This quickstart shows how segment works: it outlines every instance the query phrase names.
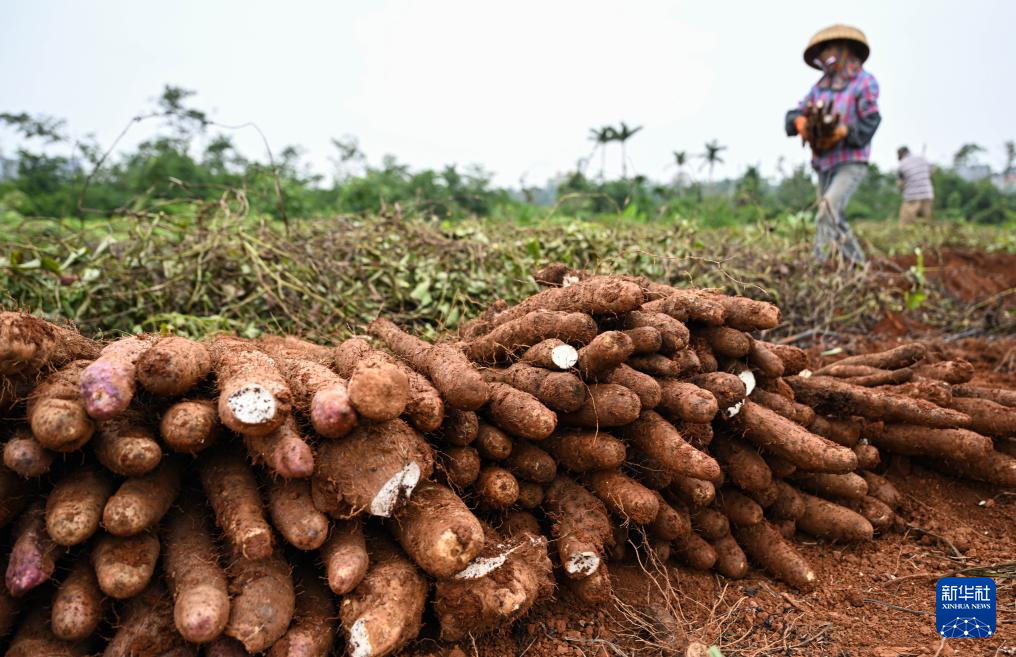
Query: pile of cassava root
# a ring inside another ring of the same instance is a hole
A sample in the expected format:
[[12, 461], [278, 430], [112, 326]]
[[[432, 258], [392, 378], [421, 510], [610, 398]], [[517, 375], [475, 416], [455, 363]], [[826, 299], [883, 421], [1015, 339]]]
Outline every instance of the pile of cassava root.
[[1016, 485], [1016, 392], [969, 386], [973, 368], [963, 361], [941, 361], [919, 343], [853, 357], [809, 371], [805, 352], [752, 337], [780, 323], [779, 309], [768, 303], [623, 276], [595, 276], [553, 265], [536, 274], [545, 289], [512, 308], [499, 302], [461, 329], [458, 339], [431, 345], [378, 318], [363, 336], [327, 348], [292, 337], [250, 340], [221, 336], [204, 341], [143, 335], [100, 344], [26, 314], [0, 313], [0, 411], [5, 419], [0, 484], [0, 567], [0, 636], [10, 657], [101, 655], [112, 657], [268, 654], [274, 656], [387, 655], [419, 636], [429, 604], [427, 636], [454, 641], [507, 627], [540, 600], [567, 588], [580, 602], [596, 606], [612, 597], [608, 563], [626, 559], [676, 561], [733, 578], [746, 575], [750, 563], [801, 590], [817, 584], [814, 572], [792, 544], [798, 532], [830, 541], [864, 541], [893, 527], [899, 494], [877, 471], [882, 451], [913, 457], [950, 474], [1007, 486]]

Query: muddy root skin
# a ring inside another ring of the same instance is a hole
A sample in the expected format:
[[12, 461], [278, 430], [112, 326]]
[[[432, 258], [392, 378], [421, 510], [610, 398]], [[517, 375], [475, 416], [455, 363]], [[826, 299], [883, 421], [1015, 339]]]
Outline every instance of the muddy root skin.
[[473, 485], [473, 491], [481, 507], [491, 509], [505, 509], [516, 503], [519, 495], [519, 482], [509, 471], [497, 466], [486, 466], [481, 471], [476, 481]]
[[622, 330], [632, 342], [633, 350], [633, 354], [648, 354], [660, 351], [663, 345], [662, 335], [659, 329], [653, 326], [641, 326]]
[[362, 527], [358, 519], [334, 522], [331, 535], [321, 548], [320, 555], [325, 568], [328, 585], [335, 595], [344, 595], [353, 590], [360, 582], [368, 570], [369, 559]]
[[300, 550], [306, 551], [318, 549], [328, 537], [329, 523], [327, 516], [313, 506], [309, 480], [293, 480], [275, 479], [268, 485], [268, 506], [272, 523], [279, 531], [287, 543]]
[[732, 488], [724, 487], [717, 496], [717, 504], [734, 526], [749, 526], [760, 523], [763, 519], [763, 510], [761, 506], [749, 497]]
[[790, 420], [805, 427], [809, 427], [816, 418], [816, 413], [811, 407], [791, 401], [778, 394], [756, 387], [749, 396], [751, 400], [776, 412]]
[[4, 444], [3, 453], [3, 465], [23, 478], [34, 478], [42, 476], [49, 471], [53, 461], [53, 453], [45, 448], [28, 432], [19, 430], [15, 432], [14, 436]]
[[487, 402], [490, 392], [482, 375], [461, 351], [449, 344], [431, 345], [401, 330], [393, 323], [384, 319], [377, 319], [367, 328], [371, 335], [387, 344], [390, 349], [417, 371], [427, 376], [441, 393], [448, 405], [461, 410], [475, 410]]
[[519, 481], [519, 495], [516, 504], [523, 509], [528, 510], [533, 510], [539, 508], [542, 504], [545, 497], [545, 491], [544, 487], [537, 483], [526, 481]]
[[105, 595], [118, 599], [131, 598], [141, 593], [150, 582], [161, 550], [161, 545], [157, 536], [151, 533], [147, 533], [123, 538], [107, 535], [100, 536], [94, 544], [91, 555], [99, 587]]
[[434, 458], [432, 448], [414, 429], [400, 419], [386, 422], [359, 426], [341, 441], [330, 441], [320, 446], [311, 483], [314, 506], [335, 518], [348, 519], [363, 513], [383, 517], [391, 517], [412, 494], [419, 482], [430, 477], [434, 468]]
[[443, 421], [437, 433], [441, 440], [453, 446], [468, 446], [477, 438], [480, 426], [479, 416], [474, 411], [463, 411], [452, 408], [445, 413]]
[[162, 458], [162, 450], [153, 431], [143, 424], [141, 415], [133, 412], [126, 412], [112, 419], [98, 423], [98, 429], [91, 443], [92, 448], [99, 462], [109, 471], [126, 477], [141, 476], [154, 470], [159, 464]]
[[50, 611], [44, 605], [33, 605], [27, 612], [20, 623], [9, 644], [5, 657], [83, 657], [91, 653], [88, 642], [70, 642], [59, 639], [52, 631], [50, 624]]
[[661, 391], [661, 399], [659, 405], [660, 412], [686, 422], [699, 423], [707, 423], [713, 420], [719, 409], [717, 399], [711, 392], [691, 383], [677, 381], [670, 379], [662, 379], [658, 381]]
[[318, 577], [316, 573], [309, 569], [300, 569], [294, 575], [297, 593], [293, 620], [284, 636], [271, 647], [267, 653], [268, 657], [326, 657], [331, 653], [337, 630], [337, 611], [334, 598]]
[[390, 527], [391, 532], [408, 556], [425, 572], [434, 577], [449, 577], [461, 570], [480, 553], [484, 545], [484, 535], [482, 526], [477, 518], [451, 489], [433, 482], [422, 482], [417, 488], [409, 502], [394, 519]]
[[785, 369], [783, 361], [768, 347], [766, 343], [756, 340], [752, 340], [751, 348], [748, 353], [748, 362], [761, 376], [772, 379], [778, 379], [784, 375]]
[[602, 378], [604, 382], [623, 386], [635, 393], [639, 398], [641, 410], [654, 409], [659, 405], [662, 399], [661, 385], [656, 379], [625, 364], [621, 364], [612, 370]]
[[242, 557], [237, 558], [228, 568], [229, 589], [232, 596], [229, 619], [224, 633], [239, 640], [250, 653], [257, 653], [267, 649], [284, 635], [293, 617], [295, 609], [295, 591], [290, 567], [279, 553], [271, 553], [268, 557], [255, 561]]
[[768, 514], [777, 520], [797, 520], [804, 514], [805, 510], [804, 500], [799, 491], [783, 481], [777, 481], [775, 485], [778, 491], [778, 495], [776, 499], [767, 509]]
[[667, 490], [675, 495], [691, 508], [695, 509], [707, 506], [714, 500], [716, 491], [714, 485], [708, 481], [689, 477], [675, 476]]
[[6, 587], [12, 596], [21, 597], [33, 589], [50, 579], [55, 569], [56, 560], [61, 552], [60, 547], [50, 539], [46, 531], [44, 510], [41, 503], [37, 503], [23, 513], [15, 529], [16, 538], [8, 560], [5, 578]]
[[[924, 359], [927, 355], [927, 349], [922, 343], [909, 343], [891, 349], [880, 352], [850, 356], [840, 360], [833, 364], [838, 366], [855, 365], [862, 365], [879, 369], [893, 370], [913, 365]], [[823, 367], [814, 373], [818, 374], [822, 372]]]
[[284, 478], [309, 478], [314, 470], [314, 455], [313, 450], [301, 434], [294, 418], [288, 417], [281, 426], [268, 434], [244, 437], [244, 443], [253, 461], [266, 467], [274, 473]]
[[51, 619], [51, 628], [55, 636], [66, 641], [83, 641], [95, 632], [102, 618], [103, 610], [102, 604], [103, 594], [99, 588], [94, 569], [88, 557], [80, 557], [54, 594], [52, 602]]
[[95, 469], [84, 468], [70, 472], [55, 484], [46, 501], [46, 530], [51, 539], [56, 543], [63, 546], [72, 546], [82, 543], [92, 536], [99, 528], [105, 506], [109, 497], [113, 491], [113, 484], [109, 478]]
[[97, 359], [83, 370], [80, 376], [80, 391], [82, 401], [89, 416], [97, 420], [108, 420], [118, 415], [128, 408], [135, 392], [136, 382], [136, 365], [139, 358], [155, 342], [152, 338], [145, 336], [132, 336], [121, 339], [106, 346]]
[[153, 472], [143, 476], [130, 478], [124, 481], [113, 495], [109, 497], [103, 510], [102, 523], [107, 532], [116, 536], [131, 536], [155, 527], [167, 512], [179, 493], [180, 487], [180, 469], [176, 462], [166, 460]]
[[116, 632], [106, 647], [103, 657], [134, 657], [138, 655], [180, 656], [188, 654], [185, 642], [174, 626], [171, 598], [161, 584], [154, 582], [139, 595], [125, 604]]
[[[578, 312], [573, 313], [548, 310], [537, 310], [517, 319], [502, 324], [488, 333], [469, 342], [465, 351], [467, 357], [472, 361], [486, 365], [494, 365], [507, 360], [512, 356], [543, 342], [554, 340], [558, 343], [573, 345], [585, 345], [596, 338], [597, 327], [593, 318], [586, 314]], [[553, 353], [541, 355], [541, 360], [554, 363]], [[554, 347], [541, 347], [552, 352]], [[564, 354], [559, 354], [558, 359], [563, 358]], [[568, 369], [557, 365], [557, 369]]]
[[226, 576], [219, 564], [219, 555], [206, 520], [196, 506], [188, 505], [181, 511], [174, 514], [167, 523], [164, 540], [165, 550], [163, 566], [167, 584], [174, 599], [174, 621], [177, 629], [186, 640], [193, 643], [206, 643], [216, 638], [223, 632], [229, 617], [230, 602]]
[[958, 397], [949, 402], [949, 407], [966, 414], [971, 418], [970, 422], [966, 425], [969, 429], [981, 434], [1001, 438], [1011, 436], [1016, 436], [1016, 410], [990, 400]]
[[546, 289], [528, 298], [520, 303], [497, 314], [491, 320], [494, 326], [499, 326], [509, 321], [517, 319], [535, 310], [551, 310], [582, 313], [590, 315], [602, 315], [615, 316], [638, 309], [644, 301], [644, 294], [638, 285], [615, 277], [595, 276], [577, 282], [566, 287]]
[[710, 451], [723, 467], [726, 474], [730, 481], [740, 488], [747, 491], [758, 491], [767, 489], [773, 482], [773, 472], [754, 447], [737, 438], [724, 435], [717, 435], [710, 445]]
[[223, 451], [202, 459], [198, 465], [201, 484], [214, 515], [216, 524], [221, 529], [234, 557], [242, 556], [249, 559], [267, 558], [273, 551], [273, 537], [271, 528], [266, 520], [262, 501], [254, 475], [250, 467], [240, 455]]
[[643, 412], [637, 420], [622, 430], [629, 443], [671, 473], [712, 481], [719, 481], [721, 477], [720, 466], [713, 458], [691, 446], [681, 436], [677, 429], [656, 412], [649, 410]]
[[688, 344], [690, 334], [686, 326], [679, 320], [664, 313], [651, 310], [648, 305], [644, 305], [641, 309], [630, 312], [620, 318], [615, 324], [623, 330], [654, 329], [660, 334], [660, 346], [655, 350], [665, 354], [672, 354], [685, 348]]
[[504, 370], [489, 369], [486, 374], [494, 381], [510, 385], [535, 397], [550, 409], [563, 412], [572, 412], [580, 407], [586, 396], [585, 384], [574, 374], [531, 366], [525, 363], [517, 363]]
[[793, 376], [786, 379], [793, 389], [798, 400], [802, 403], [838, 414], [860, 415], [867, 418], [902, 423], [911, 423], [934, 428], [946, 428], [966, 426], [970, 421], [969, 416], [954, 410], [941, 408], [932, 403], [888, 392], [853, 385], [832, 377], [818, 376], [807, 377]]
[[490, 391], [490, 400], [486, 411], [492, 422], [510, 434], [532, 440], [542, 440], [549, 436], [556, 428], [558, 419], [556, 414], [544, 405], [534, 396], [503, 383], [490, 383], [489, 387]]
[[267, 434], [279, 427], [290, 413], [292, 406], [292, 394], [285, 379], [272, 358], [258, 349], [254, 343], [236, 338], [220, 337], [207, 344], [219, 387], [218, 413], [222, 423], [234, 432], [251, 436]]
[[508, 468], [518, 479], [539, 484], [548, 484], [553, 481], [557, 474], [557, 464], [555, 460], [547, 451], [520, 439], [515, 444], [506, 464]]
[[4, 527], [19, 516], [29, 501], [31, 491], [27, 482], [12, 471], [4, 467], [0, 467], [0, 527]]
[[485, 422], [479, 422], [475, 439], [474, 445], [482, 458], [491, 461], [501, 461], [507, 459], [511, 452], [513, 445], [512, 439], [505, 433], [496, 427]]
[[665, 541], [673, 541], [685, 536], [692, 531], [691, 521], [687, 510], [684, 505], [677, 502], [670, 505], [657, 491], [656, 495], [659, 505], [659, 510], [656, 517], [648, 527], [649, 531], [655, 538]]
[[582, 406], [576, 412], [560, 415], [561, 424], [595, 429], [625, 426], [634, 421], [641, 411], [641, 403], [637, 395], [626, 387], [613, 384], [591, 384], [588, 389], [588, 395]]
[[160, 435], [164, 444], [172, 451], [193, 456], [214, 444], [219, 436], [220, 430], [215, 403], [208, 400], [186, 400], [175, 403], [167, 409], [160, 422]]
[[99, 347], [95, 342], [82, 336], [73, 330], [61, 327], [26, 313], [14, 311], [0, 312], [0, 376], [10, 377], [31, 375], [46, 367], [59, 367], [74, 359], [95, 359], [99, 354]]
[[870, 471], [864, 470], [859, 473], [864, 479], [868, 487], [869, 495], [881, 501], [893, 509], [899, 508], [901, 501], [901, 495], [894, 485], [887, 478]]
[[691, 377], [690, 382], [697, 386], [710, 392], [716, 400], [720, 410], [726, 416], [730, 416], [727, 411], [743, 401], [748, 393], [744, 381], [736, 375], [725, 372], [711, 372]]
[[817, 414], [808, 426], [809, 431], [828, 439], [842, 446], [853, 448], [859, 442], [862, 427], [860, 423], [852, 420], [839, 418], [827, 418]]
[[427, 596], [427, 581], [416, 567], [397, 547], [385, 540], [372, 540], [371, 566], [360, 584], [344, 597], [340, 605], [339, 617], [351, 657], [382, 657], [396, 651], [415, 638], [419, 632]]
[[566, 371], [574, 367], [578, 361], [578, 351], [574, 347], [559, 339], [551, 338], [539, 342], [525, 350], [519, 358], [520, 362], [536, 367], [558, 371]]
[[948, 473], [1004, 487], [1016, 487], [1016, 458], [1000, 451], [994, 451], [977, 459], [969, 461], [941, 461], [934, 464], [936, 468]]
[[[266, 351], [275, 358], [276, 363], [287, 382], [293, 397], [293, 405], [302, 414], [309, 417], [316, 432], [324, 437], [332, 439], [341, 437], [350, 431], [358, 419], [348, 388], [348, 382], [323, 364], [290, 352], [266, 347]], [[329, 363], [332, 355], [330, 350], [322, 348]]]
[[626, 445], [616, 438], [604, 432], [576, 430], [556, 432], [546, 440], [541, 442], [540, 446], [551, 454], [563, 468], [576, 473], [581, 473], [596, 470], [606, 470], [619, 468], [626, 460]]
[[648, 375], [659, 378], [675, 378], [681, 375], [681, 369], [678, 363], [672, 359], [658, 353], [653, 354], [637, 355], [632, 356], [627, 360], [627, 364], [634, 369]]
[[957, 385], [951, 386], [951, 392], [956, 397], [985, 399], [1010, 408], [1016, 408], [1016, 391], [999, 388], [989, 388], [966, 384]]
[[588, 482], [592, 491], [607, 507], [618, 518], [642, 525], [651, 523], [655, 518], [659, 509], [657, 499], [653, 491], [618, 471], [599, 471], [587, 475]]
[[707, 571], [713, 568], [717, 560], [717, 555], [711, 544], [697, 534], [693, 532], [671, 543], [671, 553], [676, 559], [694, 569]]
[[634, 353], [634, 345], [629, 337], [625, 333], [618, 331], [606, 331], [598, 335], [578, 352], [577, 369], [586, 380], [594, 380], [618, 366]]
[[862, 477], [854, 473], [837, 474], [819, 473], [798, 473], [791, 477], [793, 485], [817, 495], [828, 498], [841, 498], [860, 501], [868, 495], [868, 485]]
[[802, 493], [805, 512], [796, 522], [798, 529], [815, 537], [833, 541], [846, 542], [871, 541], [874, 531], [870, 522], [861, 515], [845, 507], [833, 502]]
[[353, 369], [350, 375], [348, 386], [350, 400], [360, 416], [373, 421], [384, 421], [393, 419], [401, 415], [410, 399], [409, 379], [400, 368], [380, 357], [371, 355], [364, 358]]
[[162, 396], [175, 397], [185, 394], [208, 375], [211, 369], [211, 358], [206, 347], [201, 343], [177, 335], [159, 339], [138, 357], [136, 367], [137, 380], [145, 389], [154, 394]]
[[765, 521], [752, 526], [734, 528], [733, 535], [739, 545], [754, 563], [760, 567], [770, 575], [798, 589], [806, 591], [813, 589], [817, 583], [817, 577], [810, 565], [782, 535], [773, 525]]
[[80, 395], [80, 375], [89, 366], [89, 361], [74, 361], [51, 375], [33, 391], [29, 399], [27, 411], [32, 434], [45, 448], [60, 452], [70, 452], [78, 449], [90, 440], [95, 430], [95, 423], [88, 415]]
[[470, 485], [477, 480], [482, 465], [480, 455], [474, 447], [468, 446], [464, 447], [446, 447], [437, 454], [437, 470], [449, 486], [458, 491]]
[[552, 565], [547, 553], [547, 540], [541, 536], [522, 535], [506, 541], [490, 530], [484, 551], [463, 570], [452, 577], [438, 580], [434, 596], [434, 607], [441, 629], [441, 639], [449, 641], [459, 640], [470, 634], [487, 632], [509, 623], [526, 614], [539, 597], [549, 595], [553, 590]]
[[747, 399], [735, 419], [736, 425], [751, 442], [760, 447], [789, 461], [802, 469], [817, 472], [844, 473], [854, 471], [857, 466], [857, 458], [853, 451], [812, 433], [774, 412]]
[[203, 647], [203, 657], [249, 657], [249, 654], [242, 644], [234, 638], [222, 635]]
[[598, 568], [590, 576], [580, 579], [564, 579], [564, 586], [584, 604], [589, 605], [601, 605], [609, 601], [612, 595], [612, 586], [606, 562], [601, 562]]
[[970, 461], [985, 457], [994, 449], [990, 438], [965, 429], [936, 429], [918, 425], [886, 424], [882, 432], [876, 437], [872, 437], [870, 441], [880, 448], [890, 452], [909, 455], [927, 456], [960, 461]]
[[895, 526], [896, 515], [892, 508], [874, 497], [867, 496], [859, 500], [842, 500], [843, 505], [864, 517], [872, 526], [875, 534], [881, 534], [889, 531]]
[[720, 539], [725, 536], [730, 534], [730, 521], [725, 514], [713, 507], [707, 507], [696, 510], [691, 516], [691, 522], [696, 532], [709, 541], [715, 541]]
[[727, 535], [710, 543], [716, 556], [714, 567], [723, 576], [733, 579], [740, 579], [747, 575], [749, 568], [747, 557], [732, 535]]
[[613, 542], [613, 529], [605, 504], [578, 483], [564, 476], [559, 476], [546, 490], [544, 508], [552, 524], [551, 529], [562, 568], [569, 579], [579, 579], [589, 577], [601, 567], [606, 550]]

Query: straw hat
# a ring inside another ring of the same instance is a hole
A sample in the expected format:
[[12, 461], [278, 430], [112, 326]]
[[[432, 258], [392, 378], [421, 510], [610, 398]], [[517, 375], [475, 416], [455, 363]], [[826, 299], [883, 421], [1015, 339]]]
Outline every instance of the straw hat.
[[836, 40], [845, 40], [850, 42], [857, 48], [857, 53], [862, 63], [868, 59], [870, 49], [865, 34], [857, 28], [841, 24], [837, 24], [821, 30], [812, 37], [807, 46], [803, 55], [805, 63], [812, 68], [821, 69], [814, 61], [824, 45], [828, 42]]

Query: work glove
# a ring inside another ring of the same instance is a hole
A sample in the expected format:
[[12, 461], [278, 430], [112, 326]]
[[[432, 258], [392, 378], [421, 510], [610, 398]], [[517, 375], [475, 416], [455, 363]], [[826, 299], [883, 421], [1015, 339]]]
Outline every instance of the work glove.
[[847, 136], [848, 132], [848, 128], [840, 122], [836, 127], [831, 134], [825, 137], [818, 139], [814, 147], [817, 152], [823, 152], [829, 150], [835, 146]]
[[794, 126], [803, 143], [808, 142], [807, 125], [808, 119], [804, 114], [797, 116], [794, 120]]

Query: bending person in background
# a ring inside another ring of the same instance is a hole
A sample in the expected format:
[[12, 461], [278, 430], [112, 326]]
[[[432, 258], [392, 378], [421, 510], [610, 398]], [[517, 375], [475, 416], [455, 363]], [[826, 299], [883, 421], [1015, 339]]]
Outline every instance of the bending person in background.
[[870, 52], [864, 33], [853, 27], [838, 25], [821, 30], [812, 38], [804, 52], [804, 60], [810, 66], [823, 71], [823, 75], [796, 107], [785, 115], [787, 136], [800, 136], [812, 149], [812, 164], [818, 175], [818, 208], [816, 219], [815, 257], [821, 261], [834, 257], [858, 264], [864, 263], [865, 255], [845, 218], [845, 210], [850, 198], [857, 190], [867, 173], [872, 138], [881, 120], [878, 107], [879, 88], [875, 77], [862, 68]]
[[898, 176], [898, 184], [902, 192], [902, 200], [899, 216], [900, 225], [914, 224], [919, 218], [929, 223], [932, 219], [934, 193], [931, 177], [931, 166], [923, 157], [911, 153], [907, 147], [903, 146], [897, 152], [899, 161]]

